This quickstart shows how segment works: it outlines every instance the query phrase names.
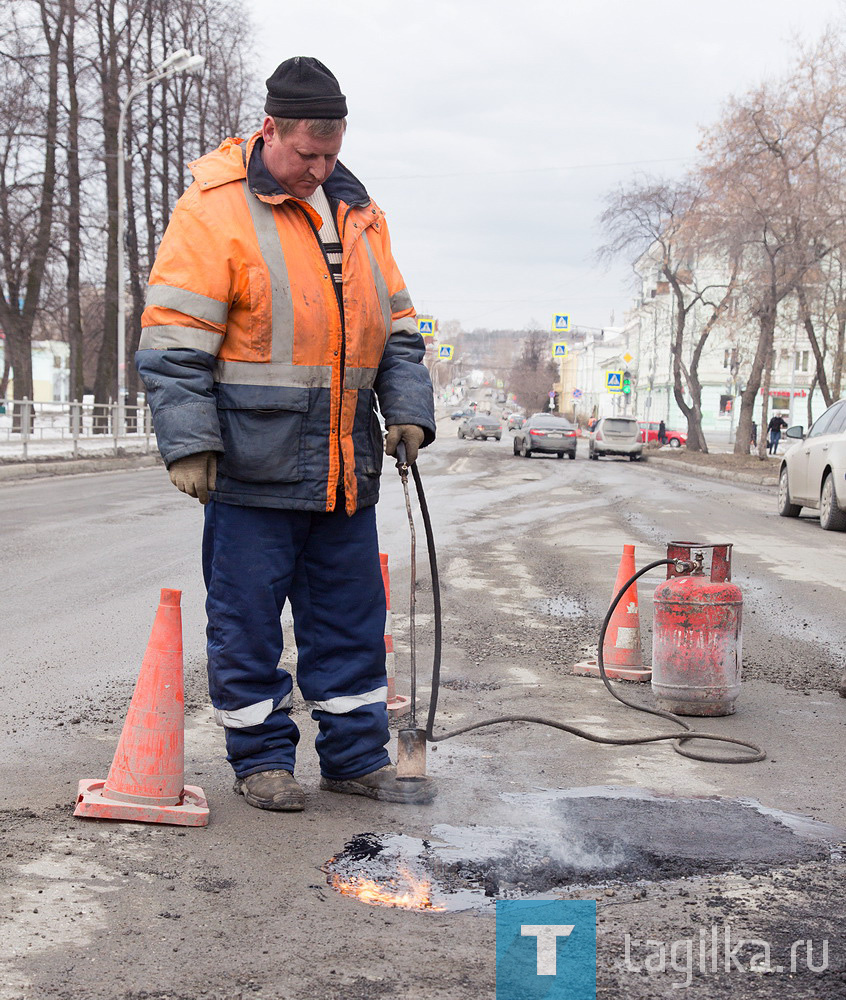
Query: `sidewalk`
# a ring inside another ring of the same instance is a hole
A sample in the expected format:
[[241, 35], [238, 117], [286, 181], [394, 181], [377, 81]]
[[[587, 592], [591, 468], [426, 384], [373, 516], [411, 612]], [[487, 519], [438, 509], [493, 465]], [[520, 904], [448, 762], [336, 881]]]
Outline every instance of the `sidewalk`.
[[695, 475], [743, 483], [777, 487], [782, 455], [766, 456], [762, 461], [756, 454], [744, 455], [735, 455], [730, 451], [720, 451], [712, 450], [708, 453], [688, 452], [685, 448], [675, 449], [666, 447], [656, 450], [650, 449], [644, 452], [644, 457], [650, 464], [659, 465], [663, 469]]
[[157, 450], [155, 437], [151, 436], [149, 446], [145, 437], [129, 436], [118, 438], [104, 436], [100, 438], [81, 438], [78, 442], [78, 456], [74, 458], [74, 445], [72, 440], [52, 439], [29, 442], [27, 459], [23, 459], [23, 446], [18, 442], [0, 442], [0, 483], [50, 476], [121, 470], [150, 467], [162, 463]]
[[[705, 431], [706, 442], [710, 453], [714, 454], [723, 453], [733, 453], [734, 449], [734, 439], [730, 440], [728, 428], [722, 427]], [[792, 441], [788, 442], [782, 435], [777, 451], [776, 458], [780, 458], [792, 443]]]

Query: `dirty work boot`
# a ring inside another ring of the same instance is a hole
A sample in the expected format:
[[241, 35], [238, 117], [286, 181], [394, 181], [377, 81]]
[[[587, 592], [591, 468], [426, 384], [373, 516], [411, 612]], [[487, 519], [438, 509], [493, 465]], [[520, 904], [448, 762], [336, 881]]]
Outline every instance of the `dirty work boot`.
[[436, 784], [429, 776], [421, 780], [406, 781], [397, 779], [395, 765], [389, 764], [377, 770], [353, 779], [335, 780], [322, 777], [320, 783], [320, 789], [341, 793], [360, 795], [383, 801], [413, 804], [431, 803], [436, 793]]
[[237, 778], [234, 785], [234, 791], [242, 794], [250, 805], [257, 808], [281, 811], [302, 811], [304, 807], [304, 794], [302, 789], [289, 771], [277, 769], [252, 773], [244, 778]]

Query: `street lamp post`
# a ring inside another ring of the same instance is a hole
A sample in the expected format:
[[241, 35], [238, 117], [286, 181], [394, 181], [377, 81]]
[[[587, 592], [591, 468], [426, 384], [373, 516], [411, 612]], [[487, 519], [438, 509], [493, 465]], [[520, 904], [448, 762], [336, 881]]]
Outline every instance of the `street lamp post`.
[[183, 48], [171, 54], [150, 74], [142, 79], [131, 88], [121, 106], [118, 126], [117, 201], [118, 228], [117, 237], [117, 278], [118, 282], [117, 325], [117, 407], [116, 416], [118, 433], [125, 433], [126, 371], [126, 338], [125, 231], [125, 129], [127, 112], [132, 99], [152, 84], [180, 73], [189, 72], [199, 75], [202, 71], [205, 61], [204, 56], [192, 54], [188, 49]]

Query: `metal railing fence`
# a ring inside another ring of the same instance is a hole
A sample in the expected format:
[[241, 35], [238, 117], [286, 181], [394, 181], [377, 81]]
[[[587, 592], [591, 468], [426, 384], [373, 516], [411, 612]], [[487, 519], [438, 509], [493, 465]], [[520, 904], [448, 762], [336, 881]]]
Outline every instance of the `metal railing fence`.
[[66, 402], [40, 402], [24, 398], [0, 400], [0, 441], [21, 446], [24, 461], [29, 457], [30, 447], [41, 443], [69, 442], [74, 459], [80, 455], [80, 443], [84, 441], [109, 441], [116, 456], [122, 444], [143, 442], [145, 453], [149, 453], [155, 446], [150, 408], [141, 401], [137, 405], [70, 401]]

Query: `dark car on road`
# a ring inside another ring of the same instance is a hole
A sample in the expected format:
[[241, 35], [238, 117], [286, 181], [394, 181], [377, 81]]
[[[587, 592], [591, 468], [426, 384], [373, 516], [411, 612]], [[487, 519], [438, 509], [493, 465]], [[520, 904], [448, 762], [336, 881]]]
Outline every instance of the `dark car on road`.
[[466, 438], [484, 440], [490, 437], [500, 441], [502, 434], [502, 427], [499, 419], [483, 414], [478, 413], [466, 418], [458, 427], [458, 438]]
[[574, 424], [565, 418], [544, 414], [534, 414], [514, 433], [513, 446], [514, 454], [529, 458], [533, 453], [553, 453], [563, 459], [565, 455], [572, 459], [576, 458], [577, 430]]
[[506, 426], [508, 431], [510, 431], [521, 428], [525, 422], [526, 418], [523, 414], [516, 412], [512, 412], [507, 417], [507, 421]]
[[451, 420], [455, 421], [458, 420], [463, 420], [469, 417], [472, 417], [475, 411], [472, 408], [468, 407], [466, 408], [454, 410], [450, 415]]

